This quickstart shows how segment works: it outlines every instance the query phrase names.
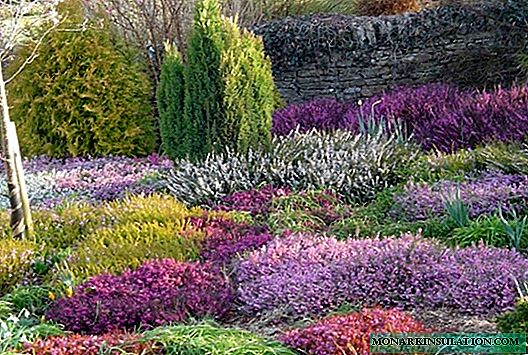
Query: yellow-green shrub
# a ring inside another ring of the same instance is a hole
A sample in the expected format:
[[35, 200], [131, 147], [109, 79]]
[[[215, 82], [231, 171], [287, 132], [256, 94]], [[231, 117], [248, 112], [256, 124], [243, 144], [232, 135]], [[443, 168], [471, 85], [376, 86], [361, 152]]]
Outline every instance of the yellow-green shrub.
[[4, 238], [0, 240], [0, 296], [1, 296], [7, 293], [18, 283], [19, 283], [30, 269], [33, 258], [35, 245], [29, 241], [19, 240], [15, 240], [11, 238]]
[[[18, 123], [22, 150], [29, 155], [69, 156], [144, 155], [151, 153], [155, 147], [154, 121], [149, 100], [151, 92], [149, 81], [142, 64], [138, 63], [136, 55], [112, 34], [108, 25], [103, 22], [103, 26], [85, 19], [80, 0], [69, 0], [62, 3], [60, 11], [66, 18], [57, 29], [44, 37], [42, 45], [38, 47], [36, 58], [8, 85], [13, 120]], [[14, 63], [7, 70], [11, 75], [32, 52], [34, 45], [21, 48]]]
[[54, 210], [42, 210], [34, 212], [35, 230], [35, 238], [37, 243], [44, 246], [49, 250], [63, 249], [69, 247], [75, 247], [76, 244], [81, 243], [92, 234], [100, 229], [110, 228], [131, 223], [159, 223], [164, 224], [175, 223], [192, 216], [200, 216], [203, 212], [198, 208], [188, 209], [174, 198], [170, 196], [153, 195], [148, 197], [132, 196], [120, 201], [107, 202], [101, 205], [93, 205], [78, 203]]
[[146, 259], [172, 258], [180, 261], [193, 260], [197, 259], [202, 235], [201, 233], [191, 233], [188, 229], [187, 219], [183, 219], [178, 222], [163, 224], [155, 222], [143, 223], [130, 223], [96, 231], [76, 247], [71, 256], [69, 264], [69, 269], [75, 279], [80, 280], [105, 272], [120, 273], [129, 268], [135, 268], [141, 265]]

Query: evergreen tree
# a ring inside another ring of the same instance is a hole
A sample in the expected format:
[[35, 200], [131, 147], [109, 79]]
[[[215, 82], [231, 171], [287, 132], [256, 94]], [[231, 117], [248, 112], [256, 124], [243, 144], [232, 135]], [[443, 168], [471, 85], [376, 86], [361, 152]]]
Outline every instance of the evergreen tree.
[[[57, 157], [67, 156], [142, 155], [150, 153], [155, 145], [154, 125], [149, 100], [150, 90], [148, 78], [144, 73], [142, 66], [135, 61], [135, 55], [113, 39], [107, 26], [88, 22], [81, 26], [85, 20], [82, 5], [77, 0], [70, 0], [63, 3], [60, 11], [66, 15], [66, 21], [44, 39], [44, 43], [38, 48], [38, 57], [8, 85], [11, 102], [13, 120], [18, 124], [22, 149], [29, 155], [44, 154]], [[19, 60], [24, 60], [28, 54], [29, 48], [20, 51]], [[18, 67], [15, 61], [13, 68]]]
[[185, 73], [185, 119], [192, 123], [191, 141], [190, 139], [192, 157], [199, 158], [214, 150], [221, 150], [221, 144], [218, 140], [218, 129], [222, 124], [224, 115], [222, 95], [224, 91], [220, 68], [221, 58], [224, 47], [223, 27], [219, 3], [215, 0], [202, 0], [197, 5], [192, 32], [188, 47], [188, 61]]
[[183, 158], [190, 154], [190, 143], [192, 131], [188, 117], [184, 113], [185, 82], [184, 77], [185, 68], [180, 55], [175, 46], [167, 44], [165, 48], [164, 60], [161, 70], [160, 83], [157, 90], [157, 101], [160, 118], [160, 130], [162, 142], [162, 147], [166, 154], [172, 159]]

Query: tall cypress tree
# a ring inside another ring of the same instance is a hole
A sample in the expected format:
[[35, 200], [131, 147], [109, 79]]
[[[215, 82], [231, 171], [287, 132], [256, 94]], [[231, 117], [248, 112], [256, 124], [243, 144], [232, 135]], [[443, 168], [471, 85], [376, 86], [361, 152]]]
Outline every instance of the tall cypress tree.
[[185, 115], [187, 120], [192, 123], [190, 144], [192, 157], [199, 158], [214, 150], [221, 150], [221, 144], [218, 140], [218, 130], [222, 123], [224, 115], [222, 95], [224, 90], [220, 67], [221, 60], [224, 44], [223, 28], [220, 8], [217, 0], [202, 0], [197, 5], [192, 32], [188, 47], [188, 63], [185, 73]]
[[174, 45], [167, 44], [165, 48], [164, 60], [161, 70], [160, 83], [157, 90], [157, 102], [160, 118], [160, 130], [162, 142], [162, 147], [166, 154], [172, 159], [183, 158], [190, 154], [190, 147], [191, 135], [193, 131], [187, 115], [184, 115], [185, 82], [184, 75], [185, 68], [182, 62], [181, 56]]

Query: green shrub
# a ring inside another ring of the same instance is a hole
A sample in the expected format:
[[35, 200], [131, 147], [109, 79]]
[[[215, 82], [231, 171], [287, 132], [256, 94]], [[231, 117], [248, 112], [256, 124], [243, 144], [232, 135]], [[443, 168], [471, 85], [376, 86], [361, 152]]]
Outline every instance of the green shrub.
[[227, 354], [234, 355], [245, 355], [249, 354], [270, 355], [294, 355], [295, 353], [280, 343], [275, 341], [265, 339], [244, 330], [222, 328], [210, 323], [203, 323], [195, 325], [177, 325], [159, 328], [144, 333], [144, 341], [153, 341], [161, 345], [164, 349], [167, 355], [187, 355], [198, 354], [221, 355]]
[[415, 233], [421, 232], [424, 237], [445, 240], [451, 236], [456, 226], [451, 220], [436, 218], [414, 222], [398, 221], [388, 218], [385, 222], [381, 222], [363, 215], [359, 214], [340, 220], [332, 226], [328, 234], [340, 239], [347, 239], [352, 237], [359, 238], [366, 238], [374, 236], [396, 236], [410, 232]]
[[[44, 154], [55, 157], [72, 156], [136, 155], [148, 154], [153, 150], [155, 142], [153, 118], [149, 101], [150, 93], [149, 81], [141, 65], [136, 62], [134, 56], [119, 40], [113, 38], [107, 25], [102, 28], [91, 22], [82, 25], [84, 18], [81, 5], [75, 0], [71, 0], [62, 4], [62, 13], [67, 15], [67, 20], [45, 38], [38, 50], [36, 59], [23, 70], [8, 86], [12, 117], [18, 125], [22, 151], [28, 155]], [[28, 46], [19, 53], [18, 59], [7, 71], [13, 73], [23, 60], [28, 57], [33, 46]]]
[[174, 45], [167, 44], [165, 48], [164, 60], [161, 70], [160, 82], [157, 91], [157, 102], [160, 118], [160, 130], [163, 149], [171, 159], [184, 158], [190, 153], [190, 148], [189, 144], [192, 131], [190, 127], [190, 122], [187, 120], [188, 116], [184, 115], [185, 82], [184, 75], [185, 68], [183, 64], [181, 56]]
[[269, 58], [265, 56], [262, 39], [245, 30], [240, 31], [234, 21], [225, 19], [224, 23], [226, 34], [227, 48], [223, 54], [221, 67], [224, 84], [224, 93], [223, 102], [225, 113], [224, 123], [220, 130], [221, 142], [226, 146], [232, 147], [236, 151], [246, 153], [250, 148], [269, 147], [271, 140], [271, 133], [272, 115], [276, 106], [275, 97], [276, 92], [272, 74], [271, 63]]
[[506, 313], [497, 319], [497, 326], [500, 331], [504, 333], [528, 333], [528, 298], [525, 297], [518, 300], [514, 310]]
[[528, 74], [528, 53], [524, 53], [522, 54], [521, 54], [519, 59], [521, 70], [526, 74]]
[[185, 120], [191, 122], [190, 137], [190, 148], [191, 158], [200, 158], [219, 147], [218, 130], [222, 123], [224, 115], [222, 95], [224, 91], [224, 87], [220, 69], [222, 53], [224, 49], [224, 31], [219, 6], [216, 0], [201, 0], [196, 6], [193, 28], [188, 47], [187, 59], [187, 66], [185, 72]]
[[35, 232], [35, 239], [39, 245], [44, 245], [46, 249], [51, 251], [75, 246], [99, 229], [111, 228], [121, 225], [134, 223], [138, 224], [149, 223], [168, 224], [178, 222], [185, 218], [192, 216], [198, 216], [202, 214], [202, 209], [188, 209], [171, 196], [152, 195], [147, 197], [139, 196], [131, 196], [119, 201], [106, 202], [100, 205], [92, 205], [81, 203], [77, 203], [51, 210], [40, 210], [34, 212]]
[[196, 260], [198, 257], [201, 238], [201, 233], [186, 233], [186, 222], [182, 220], [178, 223], [161, 224], [154, 222], [140, 224], [134, 223], [129, 223], [106, 229], [98, 230], [81, 243], [73, 251], [68, 266], [70, 272], [76, 280], [82, 280], [103, 272], [120, 273], [129, 268], [138, 268], [146, 259], [154, 259], [171, 258], [181, 261]]
[[316, 191], [302, 192], [304, 193], [291, 194], [273, 199], [270, 213], [266, 217], [266, 224], [277, 234], [281, 234], [287, 230], [294, 232], [316, 232], [321, 233], [331, 229], [333, 225], [349, 215], [350, 211], [350, 206], [342, 204], [337, 197], [332, 194], [325, 191], [320, 192]]
[[35, 245], [29, 241], [21, 240], [15, 240], [11, 238], [4, 238], [0, 240], [0, 296], [4, 295], [7, 293], [24, 278], [30, 270], [34, 254]]
[[484, 167], [478, 160], [474, 151], [466, 149], [462, 149], [452, 153], [436, 152], [420, 156], [415, 163], [408, 171], [409, 177], [416, 181], [434, 182], [445, 179], [454, 180], [462, 180], [465, 176], [474, 174], [483, 169]]

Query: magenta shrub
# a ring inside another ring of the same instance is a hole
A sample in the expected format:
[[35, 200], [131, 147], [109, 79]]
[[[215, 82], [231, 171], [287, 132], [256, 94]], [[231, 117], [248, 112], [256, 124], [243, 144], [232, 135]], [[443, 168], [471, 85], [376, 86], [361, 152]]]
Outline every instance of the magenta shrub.
[[[275, 128], [274, 133], [284, 135], [298, 127], [302, 132], [314, 128], [325, 130], [343, 129], [358, 130], [358, 116], [363, 120], [383, 120], [400, 123], [408, 133], [412, 133], [415, 140], [426, 150], [436, 149], [447, 152], [463, 148], [471, 148], [489, 141], [521, 141], [526, 139], [528, 128], [528, 86], [500, 89], [489, 92], [479, 92], [472, 90], [463, 90], [449, 85], [436, 83], [417, 87], [401, 87], [383, 94], [377, 95], [367, 100], [360, 106], [354, 103], [345, 104], [316, 100], [300, 104], [293, 104], [275, 113], [273, 124]], [[347, 106], [347, 111], [342, 110]]]
[[202, 217], [200, 218], [191, 218], [191, 224], [198, 229], [204, 231], [205, 235], [201, 249], [200, 255], [202, 260], [221, 266], [229, 266], [234, 258], [248, 252], [256, 249], [268, 243], [273, 237], [265, 226], [255, 226], [243, 223], [237, 223], [233, 221], [219, 218], [212, 218]]
[[433, 241], [409, 235], [397, 238], [338, 241], [337, 239], [306, 235], [295, 235], [271, 241], [265, 248], [253, 252], [235, 268], [235, 282], [237, 286], [237, 296], [243, 313], [254, 315], [267, 311], [284, 309], [292, 316], [320, 314], [344, 304], [412, 308], [447, 308], [471, 314], [496, 314], [512, 307], [517, 296], [514, 278], [520, 279], [528, 270], [528, 259], [514, 251], [481, 246], [462, 249], [450, 249]]
[[290, 330], [279, 339], [290, 347], [299, 351], [303, 354], [314, 355], [370, 355], [370, 333], [427, 333], [426, 329], [422, 323], [413, 319], [410, 315], [396, 309], [376, 309], [366, 309], [346, 315], [336, 315], [321, 320], [316, 323], [305, 328]]
[[172, 259], [147, 261], [136, 270], [127, 271], [121, 275], [103, 274], [92, 278], [77, 288], [72, 297], [60, 299], [52, 305], [46, 316], [47, 318], [64, 325], [67, 330], [92, 334], [100, 334], [119, 329], [132, 329], [139, 326], [156, 326], [173, 322], [184, 322], [190, 317], [197, 318], [208, 316], [220, 318], [226, 314], [231, 306], [233, 294], [230, 282], [217, 268], [209, 264], [178, 262]]
[[237, 211], [248, 212], [254, 215], [260, 215], [268, 213], [272, 205], [273, 199], [283, 196], [291, 195], [291, 190], [287, 188], [276, 188], [270, 185], [268, 185], [260, 189], [238, 192], [231, 195], [227, 196], [220, 200], [219, 205], [215, 207], [216, 210], [229, 211]]
[[338, 102], [330, 99], [316, 99], [309, 102], [292, 104], [275, 112], [273, 116], [272, 134], [277, 135], [288, 135], [289, 133], [298, 129], [301, 132], [306, 132], [312, 129], [326, 130], [345, 129], [350, 125], [346, 120], [345, 114], [350, 104]]

